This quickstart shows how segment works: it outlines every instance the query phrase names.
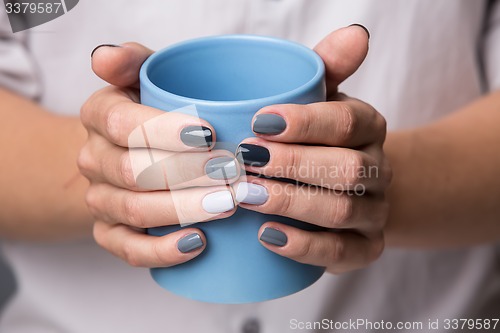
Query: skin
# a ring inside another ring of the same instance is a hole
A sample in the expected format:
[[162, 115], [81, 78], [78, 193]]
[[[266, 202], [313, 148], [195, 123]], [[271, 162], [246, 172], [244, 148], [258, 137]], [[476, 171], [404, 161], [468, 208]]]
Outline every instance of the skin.
[[[318, 166], [336, 165], [347, 170], [363, 166], [377, 166], [380, 170], [378, 179], [360, 179], [349, 177], [319, 177], [295, 178], [301, 182], [322, 186], [324, 191], [311, 197], [308, 193], [300, 193], [297, 186], [293, 190], [296, 194], [280, 195], [270, 190], [285, 185], [279, 182], [250, 177], [249, 181], [259, 183], [267, 188], [270, 195], [267, 203], [257, 206], [241, 205], [246, 208], [258, 211], [292, 217], [329, 228], [343, 229], [343, 233], [321, 232], [309, 232], [273, 222], [264, 224], [259, 234], [268, 226], [286, 232], [289, 241], [284, 247], [278, 247], [262, 242], [270, 250], [298, 261], [327, 267], [330, 272], [338, 273], [362, 267], [379, 257], [384, 247], [383, 229], [386, 219], [388, 206], [383, 196], [391, 177], [391, 172], [382, 150], [386, 132], [385, 120], [377, 111], [365, 103], [337, 93], [337, 86], [357, 69], [368, 52], [368, 36], [361, 27], [351, 27], [334, 32], [315, 48], [324, 59], [327, 67], [327, 85], [329, 102], [313, 104], [308, 106], [282, 105], [265, 108], [258, 112], [280, 114], [287, 123], [287, 128], [282, 134], [248, 139], [242, 142], [264, 145], [272, 152], [269, 164], [261, 168], [247, 167], [247, 171], [278, 177], [277, 170], [284, 165], [296, 165], [298, 169], [306, 161], [316, 161]], [[230, 216], [236, 209], [220, 214], [207, 214], [201, 207], [202, 198], [208, 193], [224, 189], [224, 186], [211, 187], [176, 189], [174, 195], [167, 186], [163, 191], [141, 192], [132, 174], [127, 149], [130, 133], [144, 122], [152, 123], [163, 130], [148, 130], [148, 143], [151, 148], [190, 154], [180, 141], [179, 134], [184, 127], [198, 124], [209, 127], [209, 123], [185, 115], [163, 112], [137, 104], [137, 91], [128, 87], [137, 87], [137, 76], [131, 75], [135, 82], [118, 82], [108, 79], [110, 83], [128, 88], [107, 87], [93, 95], [82, 108], [81, 119], [89, 133], [89, 140], [79, 157], [79, 165], [82, 172], [91, 182], [87, 197], [89, 208], [98, 221], [94, 227], [94, 237], [100, 245], [135, 266], [167, 266], [190, 259], [202, 252], [203, 247], [191, 253], [183, 254], [172, 250], [183, 236], [197, 231], [206, 243], [202, 230], [190, 228], [158, 238], [143, 234], [142, 228], [153, 226], [179, 223], [188, 212], [173, 206], [173, 198], [177, 197], [190, 202], [190, 210], [197, 213], [191, 221], [204, 221]], [[99, 60], [109, 53], [124, 50], [104, 48], [96, 51], [93, 58], [93, 69], [102, 79], [107, 79], [105, 72], [111, 64], [102, 65]], [[364, 185], [368, 194], [364, 196], [353, 196], [341, 192], [357, 184]], [[143, 61], [152, 52], [136, 45], [125, 45], [124, 49], [135, 48], [143, 54]], [[120, 169], [121, 181], [113, 175]], [[138, 142], [139, 146], [145, 148], [147, 143]], [[142, 61], [137, 63], [135, 69], [139, 68]], [[290, 178], [294, 175], [283, 175]]]
[[0, 105], [1, 123], [0, 138], [2, 155], [0, 170], [0, 201], [2, 205], [0, 212], [0, 237], [10, 239], [31, 240], [35, 241], [83, 238], [91, 232], [93, 219], [85, 205], [85, 192], [88, 187], [88, 181], [80, 174], [75, 162], [79, 151], [86, 139], [85, 129], [77, 118], [56, 116], [31, 101], [0, 88]]
[[[337, 93], [337, 86], [354, 72], [366, 56], [369, 39], [360, 27], [348, 27], [332, 33], [315, 48], [326, 63], [329, 102], [305, 106], [281, 105], [264, 108], [258, 113], [278, 113], [286, 119], [287, 129], [279, 135], [250, 138], [244, 141], [264, 145], [271, 150], [271, 162], [263, 168], [252, 168], [254, 172], [272, 175], [280, 165], [298, 165], [307, 160], [353, 166], [377, 166], [381, 172], [377, 178], [327, 179], [330, 185], [359, 183], [366, 186], [367, 196], [334, 195], [329, 187], [312, 201], [293, 193], [286, 197], [273, 197], [273, 191], [264, 205], [244, 205], [247, 209], [289, 216], [326, 226], [343, 229], [342, 233], [310, 233], [272, 222], [265, 224], [287, 233], [288, 242], [283, 248], [261, 243], [273, 252], [302, 262], [325, 265], [331, 273], [339, 273], [362, 267], [377, 259], [384, 246], [383, 234], [388, 245], [423, 247], [456, 247], [498, 241], [500, 233], [500, 206], [495, 198], [500, 197], [500, 178], [496, 175], [500, 165], [500, 157], [495, 148], [500, 139], [500, 93], [491, 94], [437, 122], [420, 128], [388, 134], [385, 142], [385, 121], [370, 105]], [[88, 141], [76, 120], [51, 115], [36, 105], [7, 92], [3, 93], [0, 111], [9, 126], [2, 132], [3, 142], [13, 142], [11, 137], [16, 137], [16, 145], [3, 148], [8, 157], [1, 179], [0, 201], [11, 203], [0, 211], [0, 231], [6, 238], [29, 239], [49, 239], [85, 235], [90, 219], [83, 198], [87, 186], [81, 177], [74, 178], [76, 152], [83, 146], [78, 161], [79, 169], [90, 181], [86, 201], [95, 220], [93, 231], [95, 239], [101, 246], [135, 266], [153, 267], [174, 265], [195, 258], [204, 248], [184, 254], [177, 251], [176, 244], [186, 234], [197, 231], [207, 242], [199, 228], [190, 228], [162, 237], [144, 235], [141, 228], [163, 224], [176, 224], [178, 220], [168, 200], [169, 190], [148, 192], [135, 185], [127, 158], [127, 137], [141, 123], [165, 113], [137, 104], [138, 68], [152, 51], [132, 43], [119, 48], [100, 47], [94, 54], [92, 64], [94, 72], [112, 85], [92, 95], [82, 109], [82, 121], [88, 132]], [[180, 140], [153, 137], [156, 149], [186, 154]], [[194, 210], [200, 220], [228, 217], [234, 210], [212, 217], [198, 207]], [[194, 120], [177, 118], [175, 122], [167, 122], [173, 133]], [[30, 132], [36, 140], [15, 131], [26, 126], [25, 118], [40, 119], [30, 123]], [[36, 152], [30, 156], [21, 156], [27, 171], [19, 172], [19, 154], [22, 150]], [[207, 184], [196, 193], [199, 197], [217, 189], [218, 184]], [[250, 178], [269, 188], [280, 185], [266, 180]], [[20, 185], [26, 178], [30, 180], [29, 197]], [[41, 168], [52, 171], [39, 177]], [[297, 150], [297, 142], [310, 144]], [[197, 154], [215, 154], [201, 149]], [[311, 213], [325, 211], [329, 213], [315, 216]], [[312, 183], [319, 181], [313, 177], [305, 181]], [[282, 205], [299, 201], [301, 205]], [[56, 164], [52, 155], [60, 158]]]

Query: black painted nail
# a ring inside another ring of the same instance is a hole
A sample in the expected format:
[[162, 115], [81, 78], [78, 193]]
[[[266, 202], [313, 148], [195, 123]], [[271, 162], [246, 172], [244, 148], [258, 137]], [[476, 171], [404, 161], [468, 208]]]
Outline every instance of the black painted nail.
[[270, 244], [275, 245], [280, 247], [285, 246], [288, 240], [286, 234], [279, 230], [267, 227], [261, 235], [260, 240]]
[[196, 233], [192, 233], [192, 234], [187, 235], [182, 238], [178, 241], [177, 247], [180, 252], [185, 253], [191, 252], [202, 247], [204, 245], [200, 235]]
[[260, 167], [265, 166], [269, 162], [270, 158], [270, 154], [268, 149], [264, 147], [256, 145], [250, 144], [240, 144], [237, 150], [237, 156], [238, 160], [242, 160], [245, 165]]
[[188, 146], [200, 148], [203, 147], [210, 147], [212, 144], [212, 140], [213, 138], [211, 129], [207, 127], [201, 126], [190, 126], [183, 129], [180, 134], [180, 138], [183, 143]]
[[371, 36], [369, 31], [364, 25], [356, 23], [349, 25], [349, 27], [352, 26], [358, 26], [365, 30], [366, 34], [367, 32], [368, 38], [369, 39], [370, 39], [370, 35]]
[[102, 47], [121, 47], [120, 45], [112, 44], [102, 44], [97, 46], [92, 50], [91, 54], [91, 58], [93, 56], [96, 50]]
[[261, 114], [257, 115], [253, 124], [253, 130], [255, 133], [273, 135], [279, 134], [283, 132], [286, 128], [286, 123], [284, 119], [280, 116], [276, 114]]

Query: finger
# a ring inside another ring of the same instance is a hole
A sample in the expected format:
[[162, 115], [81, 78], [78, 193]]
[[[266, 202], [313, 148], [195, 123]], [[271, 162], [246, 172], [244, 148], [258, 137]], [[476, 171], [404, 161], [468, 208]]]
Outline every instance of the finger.
[[332, 273], [341, 273], [361, 268], [376, 260], [382, 253], [384, 246], [383, 237], [381, 233], [371, 239], [358, 234], [349, 232], [309, 231], [302, 230], [291, 226], [274, 222], [270, 222], [264, 224], [259, 231], [259, 239], [262, 245], [271, 251], [283, 256], [302, 263], [325, 267]]
[[92, 53], [91, 61], [94, 73], [102, 79], [113, 85], [121, 87], [139, 87], [139, 72], [143, 62], [154, 52], [139, 43], [125, 43], [121, 45], [103, 45], [96, 48]]
[[[342, 101], [317, 103], [306, 105], [287, 104], [283, 105], [274, 105], [263, 108], [256, 114], [253, 120], [253, 130], [257, 136], [265, 138], [266, 140], [293, 143], [321, 144], [323, 145], [354, 148], [376, 142], [383, 143], [386, 133], [386, 122], [383, 116], [371, 106], [356, 99], [349, 98]], [[283, 128], [280, 132], [273, 131], [274, 128]]]
[[95, 93], [83, 106], [81, 110], [81, 120], [85, 127], [97, 133], [116, 145], [127, 147], [155, 148], [173, 151], [200, 150], [206, 150], [213, 147], [215, 140], [215, 132], [212, 126], [204, 120], [194, 116], [176, 112], [166, 112], [150, 107], [135, 103], [130, 97], [126, 90], [110, 86]]
[[387, 205], [382, 197], [361, 195], [334, 191], [314, 186], [290, 184], [279, 181], [253, 177], [248, 177], [246, 182], [242, 182], [235, 185], [235, 198], [241, 207], [262, 213], [284, 216], [330, 229], [354, 229], [361, 230], [365, 233], [377, 232], [383, 228], [388, 212]]
[[139, 228], [144, 228], [178, 224], [186, 225], [192, 223], [208, 221], [228, 217], [235, 213], [234, 199], [231, 192], [226, 186], [204, 187], [194, 188], [172, 191], [144, 192], [135, 192], [117, 188], [107, 184], [92, 184], [87, 191], [86, 200], [89, 210], [95, 218], [111, 224], [120, 223]]
[[109, 183], [117, 187], [133, 190], [160, 190], [179, 189], [197, 186], [212, 186], [228, 184], [233, 182], [239, 177], [240, 167], [233, 154], [224, 150], [215, 150], [207, 152], [179, 153], [174, 152], [140, 148], [128, 149], [113, 145], [102, 138], [97, 136], [86, 145], [80, 154], [79, 163], [81, 173], [95, 182]]
[[271, 177], [292, 179], [309, 184], [342, 191], [362, 189], [375, 192], [385, 190], [387, 174], [380, 168], [377, 160], [372, 156], [362, 151], [344, 148], [317, 146], [307, 146], [266, 141], [260, 138], [247, 138], [239, 145], [236, 156], [239, 162], [244, 164], [247, 171]]
[[141, 232], [121, 224], [111, 225], [98, 221], [94, 225], [94, 238], [99, 245], [116, 256], [123, 259], [132, 266], [137, 267], [167, 267], [175, 265], [191, 260], [202, 252], [206, 246], [206, 238], [200, 229], [188, 228], [159, 237], [147, 235]]
[[350, 76], [357, 70], [364, 60], [368, 52], [369, 36], [366, 29], [358, 25], [353, 25], [348, 27], [342, 28], [332, 32], [321, 41], [314, 49], [321, 57], [325, 63], [326, 73], [327, 96], [333, 96], [337, 91], [337, 86]]

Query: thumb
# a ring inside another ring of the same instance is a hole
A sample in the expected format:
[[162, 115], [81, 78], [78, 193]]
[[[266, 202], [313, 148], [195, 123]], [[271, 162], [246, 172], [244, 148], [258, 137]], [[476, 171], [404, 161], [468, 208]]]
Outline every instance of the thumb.
[[130, 86], [139, 87], [139, 71], [142, 63], [154, 52], [138, 43], [125, 43], [121, 45], [100, 45], [93, 50], [91, 56], [91, 63], [93, 72], [102, 79], [113, 85], [121, 87], [126, 87]]
[[360, 66], [364, 60], [368, 52], [369, 33], [367, 29], [360, 25], [355, 24], [332, 32], [321, 41], [314, 49], [324, 61], [326, 69], [326, 83], [328, 96], [331, 96], [337, 92], [337, 86], [354, 73]]

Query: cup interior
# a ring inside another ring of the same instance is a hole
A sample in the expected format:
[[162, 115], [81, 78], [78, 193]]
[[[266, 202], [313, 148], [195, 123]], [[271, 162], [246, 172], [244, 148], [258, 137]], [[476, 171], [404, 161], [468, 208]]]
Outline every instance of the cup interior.
[[149, 65], [147, 71], [148, 78], [157, 87], [172, 94], [193, 99], [213, 101], [235, 101], [259, 99], [282, 94], [300, 88], [312, 80], [321, 70], [321, 64], [318, 56], [311, 50], [297, 44], [277, 39], [253, 36], [228, 36], [216, 38], [200, 39], [176, 45], [159, 52]]

